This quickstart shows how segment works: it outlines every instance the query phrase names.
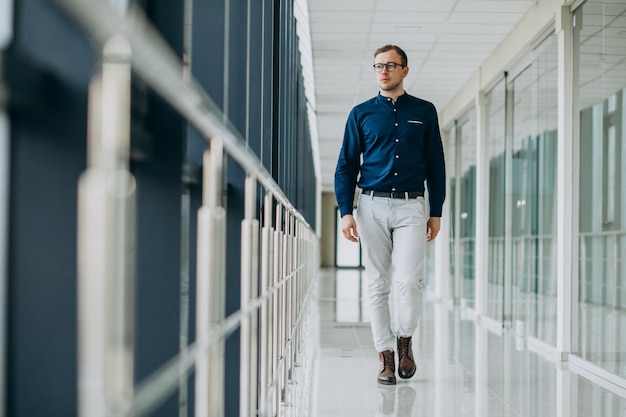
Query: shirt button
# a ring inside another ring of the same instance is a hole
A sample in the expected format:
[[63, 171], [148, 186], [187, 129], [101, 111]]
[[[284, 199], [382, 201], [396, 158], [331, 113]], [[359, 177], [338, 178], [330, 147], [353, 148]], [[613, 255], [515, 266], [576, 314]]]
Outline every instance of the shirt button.
[[399, 155], [395, 155], [395, 158], [398, 159], [399, 157]]
[[397, 128], [398, 124], [398, 123], [394, 123], [394, 124]]
[[394, 172], [394, 176], [398, 176], [398, 173], [396, 172]]
[[398, 143], [399, 141], [398, 137], [397, 139], [396, 137], [395, 142]]
[[392, 192], [395, 192], [396, 190], [396, 189], [394, 186], [392, 189]]

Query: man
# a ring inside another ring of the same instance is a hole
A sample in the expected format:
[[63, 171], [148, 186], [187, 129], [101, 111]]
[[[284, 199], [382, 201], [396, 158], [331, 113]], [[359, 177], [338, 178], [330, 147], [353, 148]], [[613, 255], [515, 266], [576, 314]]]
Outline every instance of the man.
[[[370, 318], [374, 344], [379, 353], [380, 369], [378, 383], [392, 385], [396, 383], [394, 349], [398, 356], [398, 375], [405, 379], [411, 378], [417, 370], [412, 350], [412, 338], [421, 320], [423, 267], [426, 241], [434, 240], [440, 229], [440, 220], [445, 194], [445, 164], [436, 109], [431, 103], [409, 95], [404, 91], [403, 82], [409, 71], [406, 53], [396, 45], [385, 45], [374, 52], [374, 68], [379, 89], [377, 96], [354, 107], [349, 115], [335, 173], [335, 192], [341, 215], [341, 231], [348, 240], [355, 242], [361, 241], [369, 296]], [[398, 329], [391, 329], [390, 298], [392, 278], [397, 288]], [[428, 190], [430, 215], [426, 220], [424, 193], [425, 182]], [[353, 203], [356, 186], [362, 189], [353, 218]]]

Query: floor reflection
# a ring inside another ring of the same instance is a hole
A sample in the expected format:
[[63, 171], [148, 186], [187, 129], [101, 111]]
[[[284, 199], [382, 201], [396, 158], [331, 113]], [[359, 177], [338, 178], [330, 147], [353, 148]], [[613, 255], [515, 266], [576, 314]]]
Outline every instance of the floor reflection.
[[388, 417], [411, 417], [413, 414], [413, 410], [417, 393], [412, 386], [406, 385], [395, 386], [381, 385], [377, 386], [379, 394], [379, 401], [377, 413], [374, 416], [379, 417], [385, 416]]
[[349, 323], [369, 322], [366, 300], [367, 300], [367, 289], [362, 278], [364, 273], [362, 269], [357, 269], [348, 268], [344, 269], [338, 269], [335, 274], [336, 314], [336, 322]]
[[323, 270], [319, 286], [320, 344], [317, 361], [317, 399], [312, 417], [394, 416], [399, 417], [425, 416], [434, 417], [470, 416], [483, 417], [626, 417], [626, 400], [604, 388], [525, 348], [523, 343], [517, 343], [513, 335], [497, 335], [467, 319], [460, 309], [433, 302], [424, 303], [423, 325], [414, 338], [414, 349], [418, 367], [416, 375], [410, 380], [398, 380], [397, 386], [384, 386], [376, 383], [378, 368], [377, 354], [373, 346], [367, 317], [362, 270], [339, 270]]

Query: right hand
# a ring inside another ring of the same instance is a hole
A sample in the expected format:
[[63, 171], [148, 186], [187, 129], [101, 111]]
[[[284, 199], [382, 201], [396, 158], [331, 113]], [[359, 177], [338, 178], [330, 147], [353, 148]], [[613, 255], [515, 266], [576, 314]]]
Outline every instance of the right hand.
[[354, 218], [351, 214], [345, 214], [341, 219], [341, 230], [345, 238], [353, 242], [358, 242], [358, 235], [356, 222]]

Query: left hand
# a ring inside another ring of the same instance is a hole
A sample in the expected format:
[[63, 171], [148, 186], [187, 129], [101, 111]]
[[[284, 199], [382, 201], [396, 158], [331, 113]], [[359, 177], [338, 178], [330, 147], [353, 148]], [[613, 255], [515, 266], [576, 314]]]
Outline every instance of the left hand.
[[440, 228], [440, 224], [441, 218], [439, 217], [430, 217], [427, 221], [427, 226], [426, 231], [427, 239], [426, 237], [427, 242], [434, 240], [437, 235], [438, 235]]

